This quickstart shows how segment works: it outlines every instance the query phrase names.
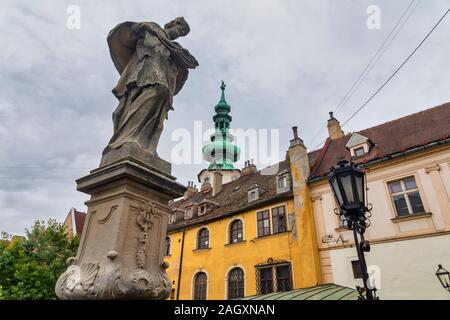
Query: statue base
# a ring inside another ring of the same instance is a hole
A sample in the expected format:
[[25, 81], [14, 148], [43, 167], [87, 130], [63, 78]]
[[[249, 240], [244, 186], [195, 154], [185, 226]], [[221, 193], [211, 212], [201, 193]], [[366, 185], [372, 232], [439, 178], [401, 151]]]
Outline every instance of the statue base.
[[185, 187], [175, 181], [175, 178], [131, 159], [127, 159], [91, 171], [89, 175], [77, 180], [77, 190], [90, 194], [92, 198], [86, 202], [88, 211], [77, 256], [68, 259], [68, 268], [58, 279], [55, 290], [58, 297], [62, 299], [165, 299], [170, 295], [171, 283], [165, 270], [168, 266], [163, 261], [163, 257], [169, 209], [168, 201], [183, 195]]
[[171, 172], [171, 164], [168, 162], [160, 158], [157, 154], [146, 151], [141, 147], [135, 143], [128, 142], [116, 149], [111, 149], [108, 145], [103, 152], [100, 165], [100, 168], [109, 165], [131, 159], [132, 161], [140, 163], [157, 171], [161, 172], [166, 175], [170, 176]]

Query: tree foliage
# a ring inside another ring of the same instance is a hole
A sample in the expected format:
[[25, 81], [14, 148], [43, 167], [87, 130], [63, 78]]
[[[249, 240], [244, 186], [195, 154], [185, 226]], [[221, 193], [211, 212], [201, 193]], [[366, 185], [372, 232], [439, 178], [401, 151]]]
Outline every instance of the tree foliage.
[[55, 299], [57, 298], [54, 292], [55, 285], [58, 278], [66, 269], [66, 260], [68, 257], [75, 256], [79, 241], [79, 236], [72, 239], [67, 236], [64, 226], [51, 218], [46, 224], [44, 221], [36, 221], [30, 230], [26, 230], [26, 238], [16, 238], [12, 237], [3, 231], [0, 235], [0, 299]]

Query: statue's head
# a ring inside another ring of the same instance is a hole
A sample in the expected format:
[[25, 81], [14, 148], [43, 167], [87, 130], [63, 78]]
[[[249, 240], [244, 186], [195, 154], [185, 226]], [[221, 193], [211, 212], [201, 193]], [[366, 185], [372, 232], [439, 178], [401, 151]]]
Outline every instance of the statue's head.
[[183, 17], [179, 17], [164, 25], [164, 29], [168, 36], [169, 40], [174, 40], [180, 37], [185, 36], [189, 33], [190, 29], [189, 25], [188, 24]]

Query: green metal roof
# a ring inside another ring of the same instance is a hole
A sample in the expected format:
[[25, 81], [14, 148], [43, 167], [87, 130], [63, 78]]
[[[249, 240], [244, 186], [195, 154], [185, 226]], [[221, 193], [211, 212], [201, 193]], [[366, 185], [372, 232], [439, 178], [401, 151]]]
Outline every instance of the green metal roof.
[[333, 284], [325, 284], [317, 286], [308, 288], [295, 289], [290, 291], [273, 293], [260, 295], [250, 296], [240, 299], [243, 300], [358, 300], [358, 292], [354, 289]]

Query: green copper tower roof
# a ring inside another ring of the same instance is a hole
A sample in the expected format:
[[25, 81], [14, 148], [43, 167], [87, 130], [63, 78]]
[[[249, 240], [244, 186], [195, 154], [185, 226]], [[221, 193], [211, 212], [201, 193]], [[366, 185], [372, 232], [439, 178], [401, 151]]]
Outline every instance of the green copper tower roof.
[[231, 110], [231, 106], [227, 102], [225, 98], [225, 84], [222, 80], [221, 89], [221, 96], [220, 100], [214, 109], [216, 113], [213, 117], [213, 120], [215, 124], [215, 132], [211, 136], [211, 142], [202, 149], [204, 159], [211, 163], [208, 168], [208, 170], [220, 169], [223, 170], [235, 170], [234, 164], [239, 158], [240, 148], [233, 143], [234, 137], [229, 133], [230, 125], [232, 118], [229, 114]]

